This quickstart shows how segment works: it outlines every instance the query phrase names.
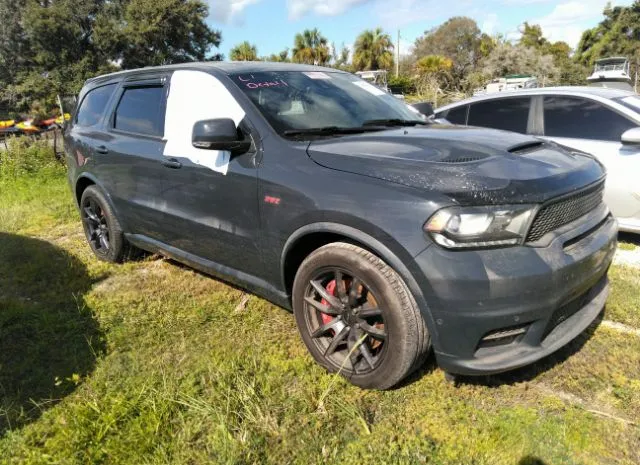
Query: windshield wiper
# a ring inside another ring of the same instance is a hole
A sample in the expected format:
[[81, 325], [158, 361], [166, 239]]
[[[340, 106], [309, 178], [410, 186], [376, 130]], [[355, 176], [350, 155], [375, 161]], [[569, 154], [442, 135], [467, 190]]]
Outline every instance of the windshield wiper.
[[325, 127], [309, 128], [286, 130], [282, 133], [286, 136], [311, 135], [335, 135], [354, 134], [366, 132], [379, 131], [383, 129], [379, 127], [349, 127], [327, 126]]
[[376, 119], [368, 120], [363, 123], [363, 126], [407, 126], [426, 125], [430, 123], [422, 120], [409, 120], [394, 118], [396, 119]]

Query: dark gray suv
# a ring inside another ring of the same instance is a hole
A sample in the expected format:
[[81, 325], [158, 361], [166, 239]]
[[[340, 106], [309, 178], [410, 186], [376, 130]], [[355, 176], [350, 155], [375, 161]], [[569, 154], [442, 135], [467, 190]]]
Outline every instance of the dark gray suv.
[[258, 63], [202, 63], [127, 71], [88, 80], [80, 94], [78, 107], [64, 134], [70, 181], [91, 249], [103, 260], [121, 262], [141, 250], [159, 253], [252, 291], [294, 312], [301, 336], [314, 358], [329, 370], [338, 371], [361, 387], [385, 389], [393, 386], [421, 364], [432, 347], [439, 365], [450, 374], [498, 373], [533, 362], [558, 349], [583, 331], [602, 311], [608, 291], [607, 273], [616, 245], [616, 223], [602, 199], [605, 174], [601, 165], [589, 156], [523, 135], [506, 132], [426, 123], [403, 102], [352, 75], [334, 70], [302, 65]]

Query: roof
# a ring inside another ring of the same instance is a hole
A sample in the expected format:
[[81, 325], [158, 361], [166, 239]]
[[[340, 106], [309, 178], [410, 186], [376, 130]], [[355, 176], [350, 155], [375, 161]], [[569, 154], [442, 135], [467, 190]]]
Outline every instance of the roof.
[[345, 73], [342, 71], [334, 68], [330, 68], [311, 65], [282, 62], [244, 61], [230, 62], [212, 61], [210, 62], [194, 62], [178, 64], [149, 67], [120, 71], [91, 78], [87, 82], [109, 78], [153, 71], [158, 71], [184, 69], [218, 70], [226, 74], [240, 73], [296, 71], [300, 72], [317, 71]]
[[628, 57], [608, 57], [606, 58], [602, 58], [595, 61], [596, 64], [602, 63], [617, 62], [624, 61], [628, 61]]
[[486, 94], [476, 96], [447, 105], [437, 109], [436, 111], [446, 110], [446, 109], [463, 104], [486, 100], [491, 100], [497, 98], [522, 96], [531, 95], [546, 95], [551, 94], [560, 95], [593, 96], [608, 99], [637, 95], [634, 92], [616, 89], [600, 87], [574, 86], [560, 86], [558, 87], [545, 87], [539, 88], [523, 89]]

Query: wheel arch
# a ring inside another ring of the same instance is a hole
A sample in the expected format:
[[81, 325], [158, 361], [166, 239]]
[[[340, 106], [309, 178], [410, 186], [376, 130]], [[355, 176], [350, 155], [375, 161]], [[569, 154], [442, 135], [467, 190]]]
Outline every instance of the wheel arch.
[[343, 224], [328, 222], [319, 222], [302, 226], [292, 234], [285, 244], [281, 258], [281, 278], [286, 292], [290, 297], [294, 279], [297, 271], [304, 258], [318, 248], [329, 243], [342, 241], [352, 243], [365, 249], [381, 258], [401, 276], [413, 295], [430, 332], [432, 341], [437, 344], [437, 335], [435, 323], [423, 292], [413, 274], [403, 260], [413, 260], [409, 253], [404, 250], [400, 244], [387, 245], [377, 238], [358, 229]]
[[125, 223], [117, 208], [116, 207], [110, 194], [99, 181], [96, 177], [89, 173], [83, 173], [75, 180], [74, 193], [76, 204], [79, 209], [82, 196], [85, 190], [90, 186], [95, 185], [102, 192], [114, 213], [117, 217], [123, 230], [127, 231]]
[[74, 191], [76, 203], [80, 207], [80, 202], [83, 194], [86, 189], [87, 188], [92, 185], [97, 185], [96, 181], [88, 175], [81, 175], [76, 181]]

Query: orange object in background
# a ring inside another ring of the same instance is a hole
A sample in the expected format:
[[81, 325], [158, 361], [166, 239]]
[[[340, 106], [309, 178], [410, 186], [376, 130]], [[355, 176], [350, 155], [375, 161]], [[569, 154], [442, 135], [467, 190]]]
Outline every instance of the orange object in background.
[[26, 133], [32, 133], [39, 132], [40, 128], [34, 125], [33, 124], [33, 120], [27, 120], [16, 124], [16, 127], [22, 131]]

